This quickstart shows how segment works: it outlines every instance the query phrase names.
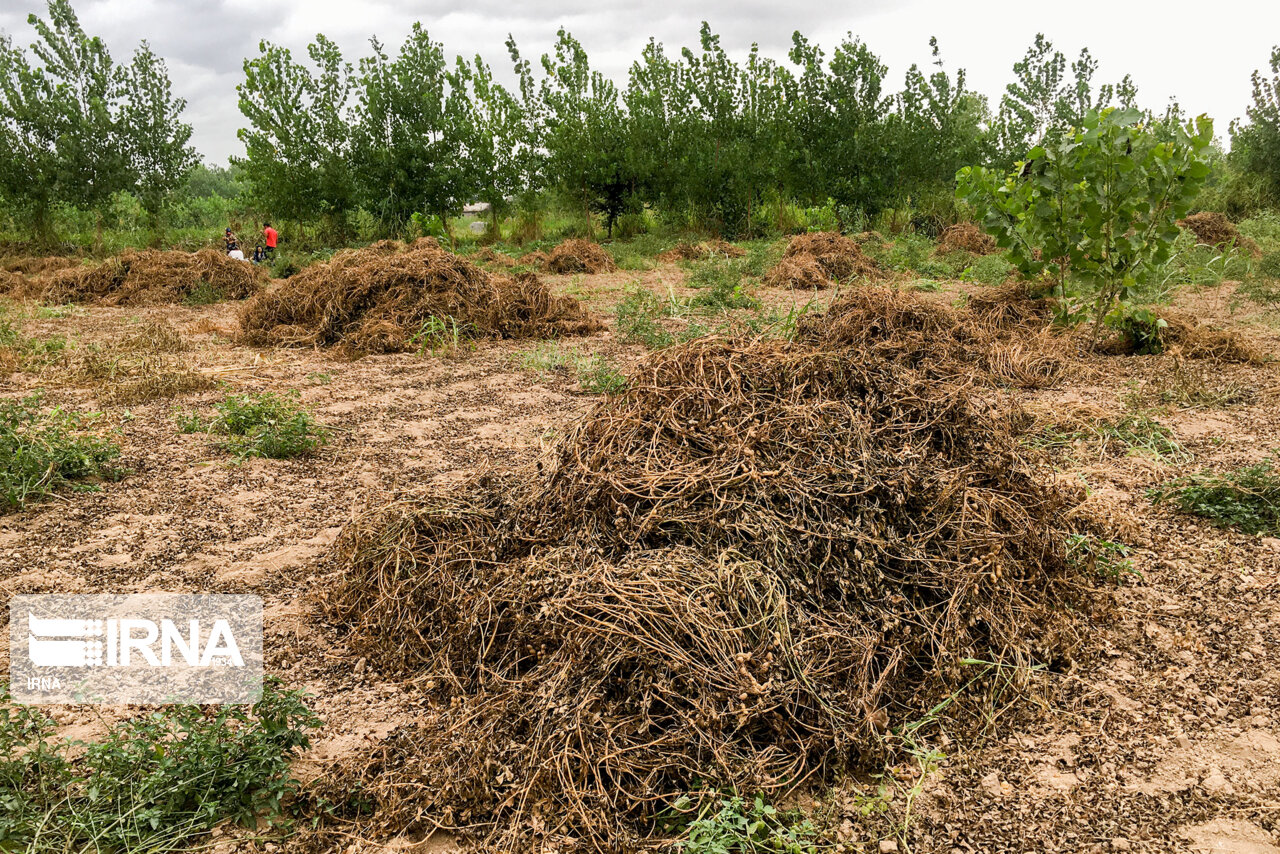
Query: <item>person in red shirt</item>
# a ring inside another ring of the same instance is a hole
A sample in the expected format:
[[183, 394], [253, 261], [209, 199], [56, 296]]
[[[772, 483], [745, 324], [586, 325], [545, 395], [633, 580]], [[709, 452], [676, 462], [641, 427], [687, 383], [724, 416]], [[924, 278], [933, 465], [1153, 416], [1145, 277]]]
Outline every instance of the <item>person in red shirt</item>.
[[263, 232], [265, 239], [265, 243], [266, 253], [268, 257], [273, 256], [278, 242], [278, 232], [273, 228], [269, 222], [265, 222]]

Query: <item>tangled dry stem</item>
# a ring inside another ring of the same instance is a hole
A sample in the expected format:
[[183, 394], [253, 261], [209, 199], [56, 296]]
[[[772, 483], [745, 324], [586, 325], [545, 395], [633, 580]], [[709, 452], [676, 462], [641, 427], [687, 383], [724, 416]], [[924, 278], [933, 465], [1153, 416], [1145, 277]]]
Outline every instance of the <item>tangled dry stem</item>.
[[330, 261], [307, 268], [274, 290], [259, 295], [242, 307], [240, 340], [251, 345], [339, 346], [352, 353], [396, 352], [410, 347], [414, 337], [431, 318], [454, 320], [467, 335], [505, 338], [542, 337], [588, 334], [600, 328], [599, 320], [586, 312], [576, 299], [555, 296], [531, 273], [508, 277], [494, 275], [422, 238], [407, 249], [391, 242], [337, 253]]
[[112, 305], [142, 305], [180, 302], [203, 288], [222, 299], [244, 299], [256, 293], [265, 282], [265, 274], [252, 264], [230, 258], [218, 250], [204, 249], [195, 253], [153, 250], [127, 251], [96, 266], [67, 268], [52, 274], [43, 297], [48, 302], [85, 302]]
[[[1054, 486], [1042, 460], [1018, 441], [1013, 416], [996, 410], [963, 379], [973, 362], [945, 369], [946, 352], [924, 352], [918, 331], [960, 340], [951, 312], [886, 291], [879, 299], [808, 321], [795, 342], [700, 339], [650, 355], [632, 374], [626, 392], [603, 401], [563, 439], [538, 475], [485, 476], [460, 489], [392, 505], [353, 522], [339, 542], [341, 573], [326, 600], [327, 611], [380, 666], [417, 673], [434, 699], [428, 721], [395, 734], [379, 755], [332, 778], [339, 788], [359, 783], [373, 794], [386, 827], [463, 827], [492, 844], [516, 847], [537, 827], [544, 838], [616, 849], [636, 843], [656, 811], [680, 794], [709, 785], [761, 792], [789, 788], [874, 756], [882, 724], [919, 714], [963, 681], [968, 657], [1017, 664], [1060, 661], [1075, 649], [1074, 621], [1063, 613], [1079, 586], [1065, 559], [1061, 520], [1080, 497]], [[880, 331], [854, 336], [849, 324], [878, 312]]]
[[556, 274], [571, 274], [578, 273], [591, 274], [616, 271], [617, 266], [612, 256], [597, 243], [580, 239], [572, 239], [563, 242], [554, 247], [539, 266], [544, 272]]
[[858, 242], [835, 232], [818, 232], [794, 236], [789, 242], [782, 259], [764, 275], [764, 282], [767, 286], [800, 289], [820, 289], [850, 279], [867, 280], [876, 278], [880, 272], [875, 262], [864, 254]]

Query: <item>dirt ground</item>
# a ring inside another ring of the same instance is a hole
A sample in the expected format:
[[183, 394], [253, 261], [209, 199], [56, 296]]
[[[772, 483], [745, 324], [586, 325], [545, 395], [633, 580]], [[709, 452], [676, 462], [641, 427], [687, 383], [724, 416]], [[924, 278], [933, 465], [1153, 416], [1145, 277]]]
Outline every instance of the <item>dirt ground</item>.
[[[100, 406], [95, 389], [50, 385], [47, 377], [22, 373], [0, 380], [0, 395], [15, 396], [47, 386], [46, 403], [101, 411], [119, 433], [129, 476], [96, 492], [69, 493], [20, 513], [0, 516], [0, 598], [37, 592], [251, 592], [264, 597], [267, 670], [311, 692], [325, 726], [297, 770], [303, 780], [321, 777], [334, 762], [362, 753], [416, 716], [423, 700], [410, 679], [379, 673], [348, 653], [338, 633], [319, 616], [314, 600], [335, 570], [327, 549], [352, 515], [428, 483], [459, 479], [485, 466], [527, 463], [594, 402], [567, 371], [533, 372], [520, 368], [519, 356], [539, 342], [485, 342], [453, 356], [399, 354], [346, 361], [322, 350], [252, 350], [232, 345], [236, 304], [200, 307], [98, 308], [23, 323], [27, 335], [67, 335], [81, 343], [112, 341], [142, 320], [168, 320], [191, 345], [185, 358], [202, 369], [216, 369], [231, 391], [297, 390], [334, 434], [332, 444], [313, 459], [232, 463], [202, 436], [179, 434], [171, 412], [219, 400], [227, 389], [125, 408]], [[1091, 661], [1071, 672], [1040, 675], [1013, 712], [997, 706], [984, 736], [961, 743], [937, 732], [945, 755], [919, 787], [900, 847], [879, 846], [891, 834], [861, 813], [866, 781], [852, 782], [823, 797], [821, 808], [851, 850], [1222, 852], [1226, 854], [1280, 854], [1280, 539], [1245, 536], [1151, 504], [1145, 490], [1179, 474], [1254, 463], [1280, 445], [1280, 374], [1274, 366], [1200, 365], [1213, 383], [1234, 382], [1255, 392], [1253, 402], [1219, 409], [1166, 409], [1156, 416], [1194, 457], [1184, 463], [1081, 447], [1058, 455], [1060, 477], [1082, 479], [1124, 530], [1137, 572], [1117, 587], [1112, 618], [1093, 628]], [[1082, 359], [1056, 389], [1017, 394], [1049, 412], [1090, 405], [1121, 414], [1123, 395], [1163, 381], [1175, 367], [1173, 356]], [[663, 264], [650, 271], [547, 277], [558, 292], [577, 295], [605, 316], [634, 281], [660, 295], [687, 295], [680, 266]], [[1274, 353], [1280, 338], [1276, 320], [1236, 295], [1231, 284], [1182, 294], [1177, 305], [1202, 318], [1245, 331]], [[560, 345], [607, 357], [624, 369], [645, 352], [608, 331]], [[439, 851], [453, 847], [448, 838], [371, 840], [352, 830], [347, 850]], [[98, 710], [71, 707], [56, 714], [80, 738], [102, 725]], [[808, 295], [762, 290], [766, 303], [786, 307]], [[8, 626], [0, 632], [0, 666], [7, 666]], [[933, 296], [953, 300], [958, 284]]]

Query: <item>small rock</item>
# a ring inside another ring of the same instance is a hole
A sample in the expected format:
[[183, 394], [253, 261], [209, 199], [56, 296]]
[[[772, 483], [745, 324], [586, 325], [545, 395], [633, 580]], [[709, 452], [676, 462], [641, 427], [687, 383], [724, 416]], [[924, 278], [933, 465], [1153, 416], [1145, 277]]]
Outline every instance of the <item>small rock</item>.
[[1219, 769], [1213, 768], [1209, 773], [1201, 782], [1201, 788], [1210, 794], [1229, 793], [1231, 788], [1230, 783]]
[[1122, 837], [1116, 837], [1111, 840], [1111, 848], [1115, 851], [1127, 851], [1131, 850], [1131, 845], [1130, 841]]
[[366, 665], [366, 658], [362, 657], [358, 661], [353, 669], [353, 674], [357, 677], [363, 675]]
[[880, 854], [894, 854], [899, 850], [898, 843], [894, 840], [886, 839], [879, 842], [879, 848]]
[[1178, 733], [1174, 739], [1179, 748], [1184, 749], [1189, 749], [1191, 745], [1191, 742], [1188, 736], [1184, 733]]
[[992, 797], [998, 797], [1002, 794], [1001, 789], [1001, 782], [997, 771], [992, 771], [981, 779], [980, 784], [985, 791]]

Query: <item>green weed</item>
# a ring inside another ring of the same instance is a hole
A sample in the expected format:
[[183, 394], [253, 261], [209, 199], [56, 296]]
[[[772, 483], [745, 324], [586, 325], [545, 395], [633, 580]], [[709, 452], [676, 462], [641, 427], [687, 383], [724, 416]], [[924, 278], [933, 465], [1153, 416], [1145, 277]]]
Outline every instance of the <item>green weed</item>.
[[522, 354], [519, 359], [520, 369], [541, 373], [564, 372], [571, 370], [583, 391], [594, 394], [610, 394], [619, 392], [626, 387], [627, 379], [616, 367], [598, 355], [586, 355], [573, 348], [565, 350], [552, 343], [543, 343]]
[[1048, 448], [1069, 447], [1081, 441], [1097, 444], [1099, 457], [1119, 452], [1128, 453], [1148, 453], [1159, 459], [1177, 462], [1184, 462], [1190, 459], [1190, 454], [1172, 438], [1172, 431], [1147, 415], [1137, 414], [1128, 414], [1118, 418], [1101, 420], [1066, 431], [1051, 427], [1030, 442], [1036, 446]]
[[202, 281], [190, 290], [183, 299], [185, 305], [194, 307], [214, 304], [224, 301], [226, 297], [224, 292], [216, 286], [210, 283]]
[[96, 415], [71, 412], [58, 408], [46, 413], [40, 412], [40, 397], [36, 395], [24, 399], [0, 401], [0, 510], [16, 510], [47, 497], [60, 488], [92, 489], [91, 478], [116, 479], [124, 473], [109, 464], [119, 456], [119, 447], [112, 441], [89, 432], [87, 428]]
[[574, 363], [574, 368], [579, 384], [584, 391], [593, 394], [616, 394], [626, 389], [627, 377], [613, 365], [599, 356], [582, 357]]
[[1002, 256], [997, 254], [981, 256], [961, 272], [960, 277], [961, 281], [992, 285], [998, 285], [1004, 283], [1015, 270], [1015, 266]]
[[1271, 457], [1251, 466], [1221, 474], [1206, 472], [1177, 479], [1148, 491], [1148, 496], [1156, 503], [1171, 503], [1182, 512], [1203, 517], [1220, 527], [1233, 527], [1250, 534], [1280, 535], [1280, 476]]
[[417, 346], [419, 356], [429, 353], [435, 355], [455, 353], [465, 347], [474, 348], [474, 343], [471, 339], [473, 331], [469, 324], [459, 323], [454, 317], [447, 315], [439, 317], [433, 315], [428, 317], [419, 330], [410, 340], [410, 344]]
[[652, 349], [662, 349], [675, 342], [675, 338], [657, 321], [668, 312], [669, 307], [663, 300], [638, 284], [627, 289], [624, 297], [615, 308], [616, 325], [624, 341], [642, 343]]
[[745, 291], [743, 285], [744, 266], [736, 260], [713, 260], [696, 264], [689, 280], [690, 286], [705, 289], [690, 300], [690, 308], [713, 313], [720, 313], [736, 309], [753, 309], [759, 307], [759, 301]]
[[252, 707], [224, 706], [211, 711], [199, 706], [174, 706], [113, 725], [102, 741], [87, 744], [54, 739], [55, 722], [37, 707], [12, 705], [6, 688], [0, 688], [0, 851], [60, 854], [67, 852], [186, 851], [222, 821], [234, 821], [245, 826], [287, 832], [290, 819], [288, 801], [299, 785], [290, 774], [290, 761], [310, 744], [310, 731], [322, 725], [297, 691], [282, 690], [278, 680], [267, 679], [260, 701]]
[[[781, 812], [758, 796], [748, 801], [738, 795], [704, 804], [696, 818], [684, 825], [683, 838], [675, 847], [684, 854], [810, 854], [817, 851], [816, 838], [817, 833], [812, 823], [797, 812]], [[689, 810], [693, 802], [685, 796], [672, 807], [675, 813]]]
[[217, 437], [215, 445], [242, 460], [253, 457], [284, 459], [310, 455], [329, 440], [329, 431], [317, 423], [313, 415], [300, 405], [298, 391], [292, 391], [283, 396], [268, 392], [231, 396], [213, 406], [216, 414], [207, 422], [195, 413], [178, 413], [177, 418], [179, 430], [184, 433], [204, 432]]
[[1082, 534], [1071, 534], [1066, 539], [1066, 556], [1068, 561], [1078, 569], [1108, 580], [1119, 581], [1125, 576], [1132, 575], [1141, 578], [1141, 574], [1134, 568], [1132, 560], [1128, 558], [1129, 548], [1123, 544]]

